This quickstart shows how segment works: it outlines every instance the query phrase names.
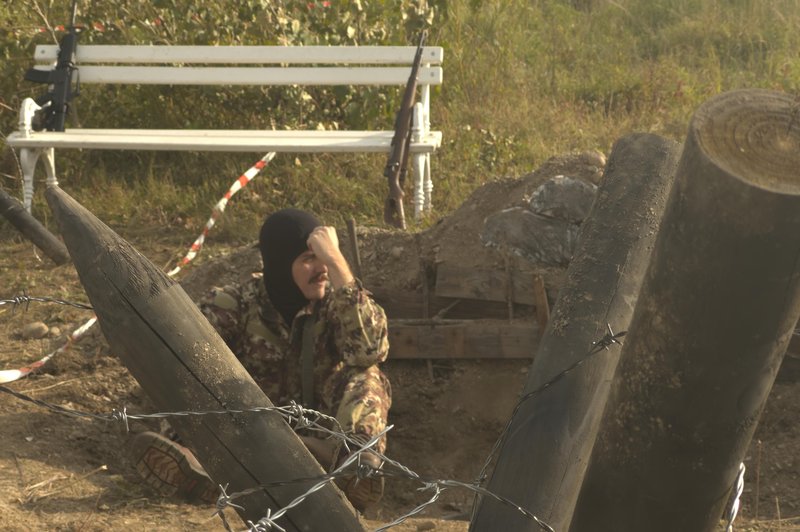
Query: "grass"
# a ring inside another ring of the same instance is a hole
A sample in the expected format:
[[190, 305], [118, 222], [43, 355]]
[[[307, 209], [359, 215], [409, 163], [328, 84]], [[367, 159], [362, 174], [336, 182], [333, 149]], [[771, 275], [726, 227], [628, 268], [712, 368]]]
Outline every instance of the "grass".
[[[494, 178], [527, 174], [554, 154], [596, 148], [607, 153], [618, 138], [633, 131], [650, 131], [682, 142], [691, 114], [701, 103], [719, 92], [746, 87], [764, 87], [796, 94], [800, 80], [800, 1], [717, 0], [556, 0], [432, 1], [372, 3], [365, 10], [373, 15], [400, 7], [433, 13], [429, 42], [445, 47], [445, 83], [432, 94], [433, 127], [444, 131], [444, 145], [433, 159], [435, 219], [452, 211], [478, 186]], [[233, 180], [259, 158], [255, 155], [65, 151], [58, 153], [58, 166], [64, 188], [113, 225], [176, 226], [199, 232], [213, 205]], [[265, 212], [287, 205], [306, 207], [335, 223], [354, 217], [362, 223], [381, 224], [384, 189], [382, 155], [280, 155], [249, 187], [233, 200], [216, 237], [249, 241]], [[205, 93], [150, 89], [137, 92], [85, 93], [77, 106], [83, 122], [107, 127], [120, 121], [144, 127], [156, 119], [163, 128], [187, 120], [264, 128], [264, 110], [252, 109], [252, 93], [234, 92]], [[34, 0], [23, 0], [13, 12], [6, 6], [5, 36], [0, 38], [5, 62], [0, 90], [0, 126], [5, 133], [14, 130], [20, 98], [39, 91], [21, 79], [35, 44], [53, 40], [47, 35], [32, 32], [46, 18], [53, 24], [64, 21], [67, 1], [54, 1], [48, 10]], [[366, 95], [361, 119], [351, 113], [354, 103], [337, 119], [362, 120], [374, 127], [389, 127], [400, 93], [390, 91], [380, 97]], [[280, 110], [265, 110], [270, 120], [290, 119], [294, 113], [309, 121], [336, 113], [336, 101], [309, 110], [294, 104], [290, 93], [276, 96]], [[19, 172], [5, 147], [0, 186], [19, 194]], [[118, 36], [88, 34], [85, 39], [131, 42], [158, 41], [128, 28]], [[165, 16], [182, 2], [173, 0], [151, 8], [165, 20], [179, 25], [180, 17]], [[277, 3], [304, 24], [321, 31], [293, 2]], [[112, 11], [98, 13], [94, 4], [79, 12], [84, 19], [114, 16]], [[39, 218], [48, 218], [40, 193], [33, 206]], [[231, 29], [245, 23], [240, 19], [228, 18]], [[357, 28], [373, 28], [365, 18]], [[117, 2], [116, 9], [124, 9], [128, 2]], [[356, 8], [343, 1], [341, 10]]]

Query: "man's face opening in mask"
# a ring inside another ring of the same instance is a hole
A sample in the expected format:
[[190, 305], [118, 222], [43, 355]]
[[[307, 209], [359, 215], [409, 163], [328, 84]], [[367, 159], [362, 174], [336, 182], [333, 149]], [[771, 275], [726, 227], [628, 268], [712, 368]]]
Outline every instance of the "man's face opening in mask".
[[328, 281], [328, 268], [311, 250], [307, 250], [299, 255], [293, 262], [291, 268], [292, 277], [295, 283], [306, 299], [313, 302], [321, 299], [324, 297]]

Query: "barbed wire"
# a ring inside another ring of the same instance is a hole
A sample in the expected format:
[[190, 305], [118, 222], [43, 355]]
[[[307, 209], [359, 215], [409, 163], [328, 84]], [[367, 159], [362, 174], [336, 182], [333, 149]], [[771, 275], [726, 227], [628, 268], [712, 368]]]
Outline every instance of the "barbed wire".
[[494, 457], [504, 442], [507, 435], [511, 427], [512, 421], [523, 403], [547, 389], [583, 364], [594, 355], [604, 350], [609, 350], [609, 347], [614, 344], [622, 345], [619, 339], [627, 334], [627, 330], [615, 334], [611, 326], [607, 322], [606, 327], [607, 332], [603, 337], [596, 341], [592, 341], [592, 346], [584, 356], [543, 384], [534, 390], [526, 394], [519, 399], [513, 410], [510, 418], [494, 445], [477, 479], [478, 484], [482, 484], [486, 479], [486, 473]]
[[[586, 355], [536, 389], [522, 396], [517, 403], [508, 422], [490, 452], [479, 475], [472, 484], [453, 480], [426, 479], [408, 468], [370, 448], [392, 427], [388, 427], [364, 444], [343, 431], [335, 418], [292, 402], [286, 406], [258, 407], [239, 409], [164, 412], [144, 414], [129, 414], [125, 407], [107, 414], [88, 413], [39, 400], [0, 385], [0, 391], [62, 415], [105, 421], [121, 421], [129, 432], [129, 419], [142, 420], [174, 417], [272, 412], [281, 415], [294, 431], [306, 429], [340, 439], [349, 456], [338, 468], [326, 475], [273, 482], [228, 495], [225, 487], [221, 486], [215, 514], [220, 517], [226, 530], [231, 530], [224, 513], [225, 507], [243, 508], [232, 501], [262, 489], [300, 483], [315, 483], [310, 489], [276, 512], [268, 511], [266, 516], [256, 522], [248, 522], [250, 532], [265, 532], [269, 530], [285, 531], [275, 521], [328, 483], [338, 478], [356, 475], [359, 480], [373, 476], [402, 477], [423, 483], [419, 491], [434, 490], [431, 498], [400, 517], [376, 530], [382, 532], [400, 524], [432, 505], [448, 487], [464, 488], [476, 492], [472, 515], [473, 520], [480, 496], [490, 497], [514, 509], [535, 522], [544, 530], [552, 532], [552, 528], [532, 513], [513, 502], [482, 487], [488, 469], [508, 434], [514, 417], [523, 403], [547, 389], [583, 364], [591, 357], [615, 344], [622, 345], [619, 339], [626, 335], [626, 331], [615, 333], [608, 322], [606, 335], [594, 342]], [[12, 313], [23, 304], [26, 312], [31, 302], [54, 303], [92, 311], [91, 305], [45, 296], [29, 296], [23, 290], [23, 294], [0, 300], [0, 306], [13, 304]], [[733, 523], [737, 515], [743, 490], [744, 464], [740, 464], [740, 468], [735, 485], [735, 494], [727, 515], [728, 523], [726, 532], [733, 532]], [[388, 471], [360, 462], [360, 455], [368, 450], [377, 456], [385, 464], [391, 465], [396, 470]], [[358, 463], [355, 472], [349, 470], [352, 463]], [[792, 334], [800, 336], [800, 329], [796, 329]], [[321, 425], [320, 421], [327, 423], [334, 429]]]
[[[344, 475], [354, 475], [346, 469], [360, 458], [360, 454], [374, 445], [375, 437], [365, 444], [344, 432], [336, 419], [320, 412], [305, 408], [294, 402], [286, 406], [256, 407], [245, 409], [164, 412], [144, 414], [129, 414], [126, 407], [115, 409], [109, 414], [88, 413], [39, 400], [0, 385], [0, 391], [60, 414], [75, 417], [107, 421], [118, 421], [124, 424], [126, 431], [130, 431], [129, 420], [141, 420], [188, 416], [219, 415], [272, 412], [281, 415], [294, 430], [304, 429], [323, 433], [328, 437], [339, 438], [349, 456], [334, 472], [318, 477], [286, 480], [258, 486], [245, 491], [227, 494], [226, 489], [220, 486], [220, 496], [217, 502], [217, 512], [225, 527], [229, 527], [223, 511], [228, 507], [239, 507], [232, 502], [255, 491], [266, 488], [306, 482], [314, 482], [313, 486], [305, 493], [277, 512], [270, 512], [256, 523], [249, 522], [251, 532], [262, 532], [268, 530], [284, 530], [274, 522], [286, 513], [289, 509], [302, 503], [305, 499], [331, 481]], [[608, 349], [614, 344], [623, 345], [619, 340], [626, 332], [615, 333], [610, 324], [606, 324], [607, 332], [603, 337], [593, 343], [586, 355], [542, 385], [519, 399], [508, 422], [490, 452], [479, 475], [473, 483], [466, 483], [453, 480], [427, 479], [396, 461], [370, 449], [382, 462], [382, 467], [388, 464], [394, 471], [372, 468], [367, 464], [359, 463], [355, 474], [360, 478], [376, 475], [405, 477], [422, 483], [421, 491], [434, 490], [431, 498], [379, 530], [384, 530], [398, 525], [437, 501], [442, 492], [449, 487], [465, 488], [474, 492], [473, 518], [481, 496], [488, 496], [512, 508], [533, 521], [542, 529], [552, 532], [552, 528], [532, 513], [517, 504], [482, 487], [488, 468], [505, 440], [515, 415], [524, 402], [544, 391], [580, 366], [593, 355]], [[325, 427], [320, 421], [327, 423], [333, 428]], [[381, 437], [390, 427], [376, 437]]]
[[[24, 401], [32, 403], [57, 413], [73, 417], [93, 419], [104, 421], [121, 421], [129, 432], [129, 420], [165, 419], [172, 417], [187, 417], [194, 416], [273, 412], [281, 415], [287, 422], [291, 426], [297, 430], [304, 429], [319, 430], [336, 433], [322, 426], [314, 427], [318, 420], [326, 421], [341, 429], [337, 420], [333, 417], [314, 410], [305, 408], [293, 401], [287, 406], [265, 406], [242, 409], [232, 409], [193, 411], [180, 411], [138, 414], [127, 413], [127, 407], [112, 410], [110, 414], [102, 414], [90, 413], [65, 407], [34, 398], [11, 389], [4, 385], [0, 385], [0, 392], [6, 393]], [[309, 420], [309, 414], [316, 419]]]
[[[214, 515], [219, 516], [226, 530], [232, 531], [223, 511], [230, 507], [242, 509], [234, 500], [261, 490], [301, 483], [314, 483], [308, 490], [277, 511], [270, 510], [257, 522], [248, 522], [249, 532], [284, 531], [275, 521], [333, 480], [355, 476], [360, 481], [377, 476], [409, 479], [422, 483], [420, 491], [433, 490], [434, 494], [431, 498], [378, 530], [382, 532], [400, 524], [421, 512], [436, 501], [447, 488], [458, 488], [467, 489], [481, 495], [490, 497], [516, 510], [548, 532], [553, 532], [552, 528], [532, 513], [506, 498], [493, 493], [477, 484], [447, 479], [433, 479], [424, 477], [399, 462], [380, 453], [374, 447], [394, 426], [388, 426], [365, 442], [358, 439], [358, 435], [343, 430], [336, 419], [321, 412], [306, 408], [293, 401], [284, 406], [258, 407], [253, 408], [197, 411], [182, 411], [134, 414], [128, 413], [126, 407], [112, 410], [109, 414], [90, 413], [42, 401], [0, 385], [0, 391], [62, 415], [95, 420], [121, 422], [129, 431], [129, 420], [159, 419], [180, 416], [225, 415], [241, 413], [261, 413], [272, 412], [281, 415], [294, 430], [313, 430], [341, 440], [347, 458], [332, 471], [321, 476], [290, 479], [266, 483], [238, 492], [227, 494], [227, 486], [219, 486], [220, 491]], [[359, 460], [365, 451], [374, 455], [380, 460], [380, 467], [375, 467]]]
[[[525, 402], [549, 388], [570, 373], [582, 365], [594, 355], [610, 348], [614, 344], [622, 346], [620, 339], [626, 335], [627, 331], [615, 333], [610, 324], [606, 322], [606, 334], [598, 340], [592, 342], [592, 346], [584, 356], [537, 388], [521, 397], [515, 406], [509, 419], [492, 448], [475, 482], [480, 487], [487, 480], [487, 472], [496, 455], [503, 444], [510, 430], [513, 421], [518, 411]], [[474, 520], [481, 494], [477, 493], [472, 509], [471, 520]]]
[[31, 302], [35, 302], [54, 303], [86, 310], [94, 310], [91, 306], [87, 304], [74, 302], [66, 300], [44, 296], [29, 296], [23, 291], [22, 295], [18, 295], [8, 299], [0, 299], [0, 306], [7, 305], [12, 305], [12, 313], [20, 306], [25, 305], [24, 311], [28, 310]]
[[391, 522], [378, 528], [375, 532], [382, 532], [399, 525], [406, 521], [408, 519], [422, 512], [426, 508], [436, 502], [441, 494], [445, 490], [438, 483], [427, 483], [418, 491], [424, 491], [429, 489], [433, 489], [434, 493], [432, 497], [405, 514], [397, 518]]
[[[334, 478], [346, 470], [352, 464], [359, 461], [361, 454], [377, 444], [380, 440], [393, 426], [387, 426], [381, 431], [370, 438], [368, 442], [359, 449], [354, 452], [331, 473], [324, 476], [305, 493], [297, 497], [284, 507], [274, 513], [268, 510], [267, 515], [254, 524], [250, 520], [248, 523], [251, 532], [265, 532], [274, 529], [286, 532], [274, 522], [292, 508], [296, 507], [312, 494], [321, 489]], [[363, 470], [359, 466], [359, 470]]]

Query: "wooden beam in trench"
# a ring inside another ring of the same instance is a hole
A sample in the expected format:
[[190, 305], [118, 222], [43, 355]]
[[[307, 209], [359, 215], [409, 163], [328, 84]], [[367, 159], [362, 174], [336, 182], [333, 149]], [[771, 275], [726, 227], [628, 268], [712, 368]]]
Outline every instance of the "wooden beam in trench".
[[[484, 270], [443, 262], [437, 265], [435, 292], [436, 296], [442, 297], [502, 302], [506, 302], [509, 294], [507, 271], [502, 268]], [[535, 305], [537, 301], [533, 283], [533, 271], [514, 271], [512, 278], [512, 285], [513, 302], [518, 304]]]
[[441, 359], [464, 358], [532, 358], [538, 346], [539, 338], [539, 329], [534, 321], [511, 323], [507, 321], [489, 320], [389, 320], [390, 359]]

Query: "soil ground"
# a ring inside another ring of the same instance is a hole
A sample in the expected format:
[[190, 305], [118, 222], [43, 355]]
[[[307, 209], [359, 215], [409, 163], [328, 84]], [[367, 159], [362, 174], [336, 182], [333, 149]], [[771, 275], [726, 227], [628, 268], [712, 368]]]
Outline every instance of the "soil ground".
[[[0, 528], [7, 530], [104, 530], [121, 527], [133, 530], [224, 530], [220, 521], [211, 508], [163, 498], [140, 483], [125, 452], [126, 430], [121, 422], [71, 418], [3, 393], [0, 397]], [[394, 392], [388, 455], [426, 477], [470, 482], [475, 478], [512, 411], [527, 376], [528, 360], [452, 360], [429, 365], [423, 360], [395, 360], [385, 364]], [[456, 260], [468, 265], [497, 266], [499, 258], [478, 244], [475, 237], [486, 214], [524, 199], [544, 178], [564, 170], [558, 161], [524, 178], [491, 182], [471, 197], [462, 208], [427, 231], [416, 235], [366, 228], [360, 232], [366, 284], [388, 285], [420, 291], [419, 270], [421, 261]], [[737, 530], [800, 530], [800, 381], [783, 376], [775, 384], [746, 459], [747, 473]], [[95, 328], [85, 339], [57, 355], [39, 371], [7, 387], [38, 400], [79, 411], [105, 415], [124, 407], [131, 413], [153, 412], [146, 397]], [[91, 316], [85, 311], [67, 306], [32, 302], [28, 308], [0, 306], [0, 370], [28, 365], [63, 345], [67, 335]], [[24, 293], [87, 302], [71, 265], [56, 267], [37, 256], [32, 246], [8, 229], [0, 238], [0, 299]], [[445, 491], [436, 503], [398, 527], [400, 531], [436, 530], [465, 532], [472, 503], [472, 493], [452, 488]], [[367, 529], [374, 529], [412, 510], [432, 495], [418, 490], [422, 485], [406, 480], [388, 480], [384, 501], [366, 513]], [[171, 264], [182, 252], [176, 238], [192, 241], [194, 235], [171, 235], [161, 227], [136, 229], [114, 228], [157, 264]], [[208, 284], [247, 270], [253, 251], [239, 251], [240, 261], [203, 259], [190, 269], [182, 282], [190, 295], [198, 295]], [[42, 339], [24, 339], [25, 326], [37, 320], [49, 325], [49, 333]], [[556, 289], [563, 272], [548, 272], [549, 287]], [[229, 250], [219, 247], [212, 254], [226, 256]], [[133, 421], [130, 428], [134, 432], [146, 426]]]

